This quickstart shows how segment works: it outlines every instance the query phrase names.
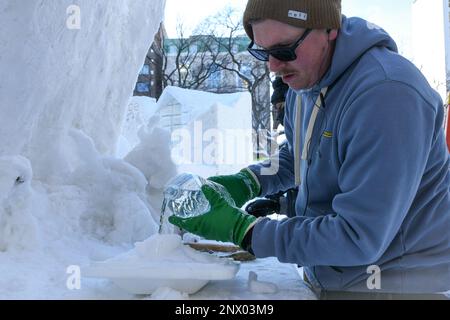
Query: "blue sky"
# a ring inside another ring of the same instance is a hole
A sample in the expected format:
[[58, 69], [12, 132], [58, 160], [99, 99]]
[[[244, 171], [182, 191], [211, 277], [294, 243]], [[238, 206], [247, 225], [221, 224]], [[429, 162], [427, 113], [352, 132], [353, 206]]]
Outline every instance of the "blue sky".
[[[366, 19], [384, 28], [396, 41], [399, 47], [400, 53], [409, 58], [411, 54], [411, 7], [413, 0], [373, 0], [369, 1], [365, 0], [342, 0], [343, 13], [347, 16], [358, 16]], [[215, 14], [224, 7], [228, 5], [235, 7], [239, 10], [243, 11], [246, 4], [245, 0], [174, 0], [166, 0], [165, 24], [169, 37], [176, 37], [176, 27], [177, 21], [183, 21], [185, 26], [192, 29], [195, 25], [208, 16]]]

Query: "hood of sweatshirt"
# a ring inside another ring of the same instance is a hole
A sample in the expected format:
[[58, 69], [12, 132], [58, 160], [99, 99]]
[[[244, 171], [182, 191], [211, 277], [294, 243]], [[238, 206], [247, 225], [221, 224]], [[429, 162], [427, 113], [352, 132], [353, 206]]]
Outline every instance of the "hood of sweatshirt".
[[387, 32], [376, 25], [357, 17], [347, 18], [343, 15], [342, 26], [339, 32], [336, 42], [335, 50], [330, 68], [324, 76], [319, 82], [317, 86], [320, 88], [327, 87], [334, 83], [352, 64], [369, 50], [374, 47], [385, 47], [391, 51], [398, 52], [397, 45]]

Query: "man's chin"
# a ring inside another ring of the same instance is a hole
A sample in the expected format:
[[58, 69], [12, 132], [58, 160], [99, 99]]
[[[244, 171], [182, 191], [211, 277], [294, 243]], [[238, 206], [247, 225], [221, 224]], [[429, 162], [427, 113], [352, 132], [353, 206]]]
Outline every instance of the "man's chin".
[[287, 83], [290, 88], [295, 91], [305, 90], [306, 91], [311, 90], [314, 86], [315, 85], [308, 82], [307, 84], [305, 81], [292, 81], [289, 83]]
[[291, 83], [293, 84], [288, 84], [291, 89], [295, 91], [306, 90], [310, 90], [311, 88], [310, 86], [299, 84]]
[[283, 82], [287, 84], [291, 89], [295, 91], [308, 89], [310, 86], [307, 85], [309, 84], [301, 83], [298, 78], [296, 80], [295, 75], [293, 76], [283, 76], [282, 78]]

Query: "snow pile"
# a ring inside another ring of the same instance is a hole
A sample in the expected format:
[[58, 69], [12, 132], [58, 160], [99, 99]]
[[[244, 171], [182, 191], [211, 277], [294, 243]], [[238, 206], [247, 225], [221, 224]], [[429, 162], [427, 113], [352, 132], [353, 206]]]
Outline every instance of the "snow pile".
[[[158, 213], [154, 211], [147, 193], [147, 179], [139, 170], [123, 160], [100, 155], [89, 138], [80, 131], [70, 130], [72, 157], [71, 165], [75, 166], [71, 172], [60, 179], [65, 182], [60, 184], [48, 184], [32, 179], [32, 172], [29, 162], [23, 157], [0, 157], [0, 186], [2, 195], [0, 209], [0, 271], [0, 298], [55, 298], [90, 297], [97, 283], [91, 283], [82, 287], [79, 291], [71, 291], [67, 288], [65, 280], [68, 276], [65, 270], [72, 265], [83, 265], [92, 260], [106, 259], [129, 249], [134, 242], [143, 240], [157, 232], [158, 226], [157, 220], [153, 218]], [[10, 284], [25, 283], [24, 287], [15, 287], [11, 288]], [[38, 277], [36, 277], [37, 262], [39, 266]], [[106, 293], [102, 291], [100, 297], [104, 297]], [[40, 280], [35, 283], [29, 279]], [[109, 290], [105, 287], [101, 290]]]
[[145, 241], [141, 242], [135, 244], [135, 249], [138, 257], [141, 260], [149, 261], [156, 260], [169, 256], [171, 256], [174, 251], [180, 248], [182, 242], [180, 236], [171, 234], [162, 235], [154, 235]]
[[122, 160], [109, 157], [103, 157], [97, 153], [92, 143], [79, 154], [84, 156], [83, 161], [72, 173], [68, 179], [68, 184], [76, 186], [82, 190], [83, 197], [81, 200], [85, 207], [80, 217], [80, 226], [82, 231], [95, 237], [113, 243], [130, 243], [144, 239], [157, 230], [157, 225], [153, 219], [146, 203], [145, 189], [148, 181], [139, 170]]

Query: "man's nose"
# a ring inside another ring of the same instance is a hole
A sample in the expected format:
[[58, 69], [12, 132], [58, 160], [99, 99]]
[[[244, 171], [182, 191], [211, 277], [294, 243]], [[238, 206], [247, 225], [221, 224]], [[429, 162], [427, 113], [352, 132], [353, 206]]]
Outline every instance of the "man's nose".
[[269, 56], [269, 62], [268, 60], [269, 69], [270, 71], [275, 73], [280, 70], [283, 65], [284, 67], [285, 62], [279, 60], [270, 55]]

